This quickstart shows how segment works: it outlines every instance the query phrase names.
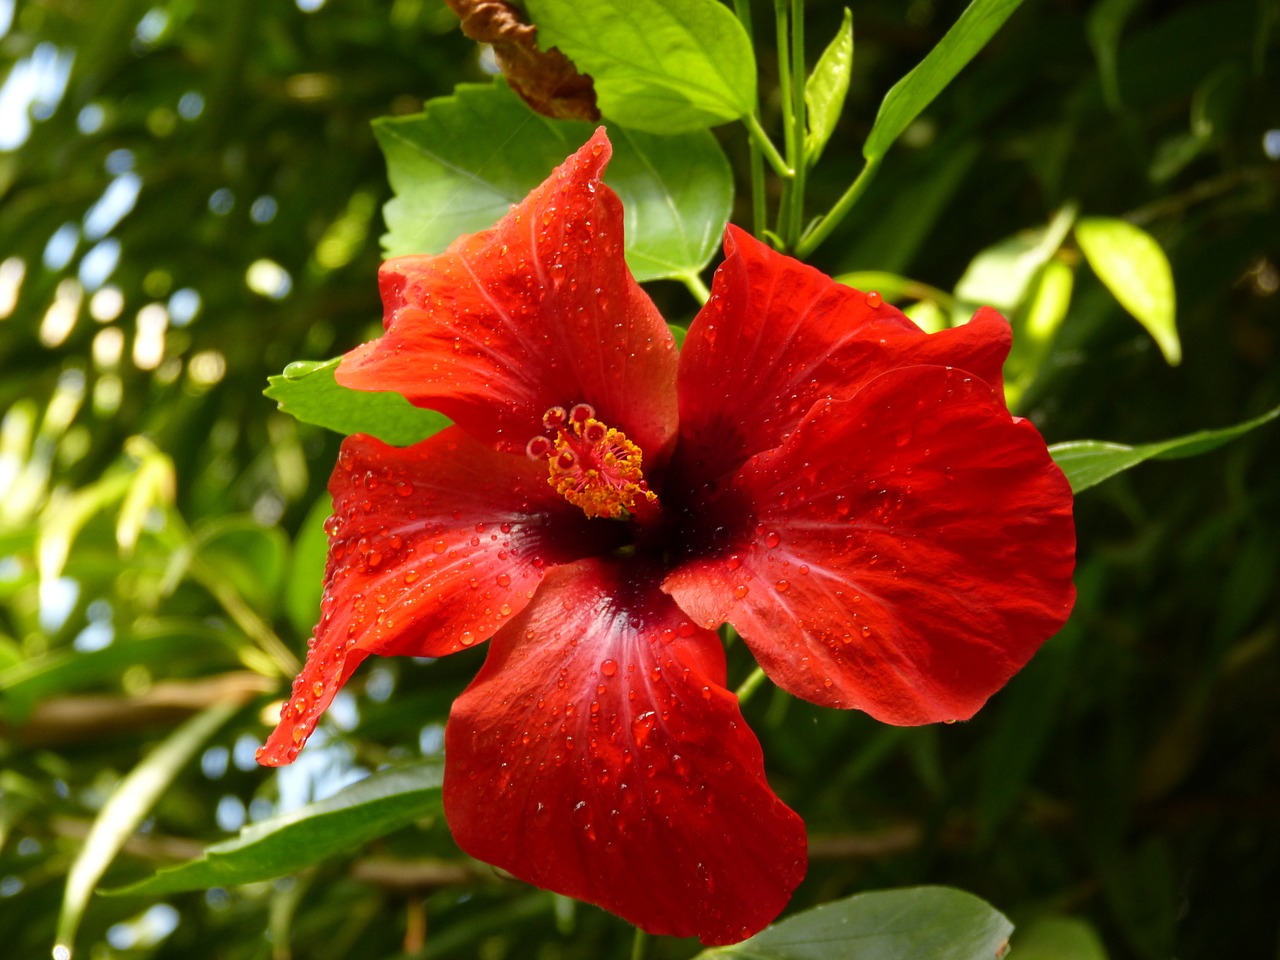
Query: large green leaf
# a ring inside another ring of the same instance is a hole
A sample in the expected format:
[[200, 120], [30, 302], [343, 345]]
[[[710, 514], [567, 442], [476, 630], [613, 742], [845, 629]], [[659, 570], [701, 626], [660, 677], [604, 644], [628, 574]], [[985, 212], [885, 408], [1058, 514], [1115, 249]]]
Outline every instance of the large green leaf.
[[1280, 416], [1280, 406], [1257, 417], [1227, 428], [1202, 431], [1166, 441], [1135, 446], [1093, 440], [1073, 441], [1053, 445], [1048, 449], [1055, 461], [1064, 471], [1075, 493], [1079, 493], [1117, 474], [1149, 459], [1169, 460], [1191, 457], [1210, 451]]
[[928, 958], [932, 960], [993, 960], [1001, 955], [1014, 926], [1000, 913], [974, 895], [951, 888], [926, 886], [861, 894], [820, 906], [782, 921], [740, 944], [703, 951], [696, 959], [729, 958], [736, 960], [903, 960], [907, 958]]
[[[459, 235], [489, 228], [592, 135], [592, 124], [553, 120], [532, 113], [503, 83], [481, 85], [460, 85], [452, 96], [429, 100], [420, 115], [375, 121], [375, 134], [387, 159], [389, 178], [396, 196], [385, 207], [388, 230], [382, 241], [387, 256], [441, 252]], [[614, 153], [604, 180], [619, 194], [625, 209], [625, 254], [636, 279], [681, 278], [699, 272], [711, 259], [732, 208], [733, 174], [715, 138], [707, 130], [669, 137], [610, 127]]]
[[201, 857], [167, 869], [130, 886], [107, 891], [111, 894], [148, 896], [256, 882], [292, 873], [335, 854], [345, 852], [441, 811], [442, 766], [437, 762], [420, 762], [378, 772], [327, 799], [244, 828], [236, 838], [209, 846]]
[[815, 163], [832, 135], [843, 108], [849, 85], [854, 57], [854, 35], [852, 14], [849, 8], [845, 8], [842, 23], [837, 33], [822, 54], [805, 84], [804, 95], [808, 128], [805, 147], [806, 158], [810, 164]]
[[1126, 221], [1110, 218], [1083, 218], [1075, 224], [1075, 237], [1091, 267], [1124, 308], [1144, 326], [1155, 340], [1169, 365], [1177, 365], [1181, 359], [1181, 347], [1175, 323], [1176, 308], [1172, 270], [1162, 248], [1148, 233]]
[[632, 128], [665, 134], [701, 129], [747, 116], [753, 109], [757, 79], [752, 44], [733, 12], [715, 0], [558, 0], [527, 0], [526, 6], [538, 30], [538, 44], [544, 48], [557, 47], [593, 78], [600, 109], [605, 117]]
[[283, 375], [270, 377], [265, 395], [278, 402], [280, 409], [302, 421], [328, 428], [342, 434], [365, 433], [391, 444], [401, 446], [410, 445], [432, 435], [449, 424], [448, 419], [436, 412], [415, 407], [397, 393], [358, 391], [343, 387], [336, 382], [333, 374], [341, 358], [325, 361], [297, 361], [286, 367]]
[[1021, 5], [1022, 0], [974, 0], [942, 39], [916, 67], [891, 88], [881, 105], [872, 129], [863, 147], [864, 157], [871, 161], [880, 159], [906, 128], [933, 100], [983, 47], [1008, 18]]

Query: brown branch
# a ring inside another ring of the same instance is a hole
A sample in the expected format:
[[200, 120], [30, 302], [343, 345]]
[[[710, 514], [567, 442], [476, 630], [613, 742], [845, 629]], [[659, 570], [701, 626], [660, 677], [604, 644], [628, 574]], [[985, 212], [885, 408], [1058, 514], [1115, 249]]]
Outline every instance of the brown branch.
[[90, 695], [53, 698], [37, 704], [27, 718], [12, 729], [0, 723], [0, 734], [22, 744], [33, 746], [52, 746], [106, 738], [139, 730], [175, 724], [212, 705], [229, 702], [246, 703], [255, 696], [278, 689], [275, 681], [252, 672], [239, 671], [199, 679], [161, 681], [136, 696]]

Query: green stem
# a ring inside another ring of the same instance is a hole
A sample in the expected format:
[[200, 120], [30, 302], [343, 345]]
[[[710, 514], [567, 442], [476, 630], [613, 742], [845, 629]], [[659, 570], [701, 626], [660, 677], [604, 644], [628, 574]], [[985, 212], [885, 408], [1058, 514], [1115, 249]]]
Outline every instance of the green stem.
[[[763, 156], [759, 144], [753, 139], [749, 139], [749, 164], [751, 180], [752, 214], [752, 232], [757, 238], [762, 237], [767, 225], [767, 213]], [[753, 27], [750, 4], [750, 0], [734, 0], [735, 12], [749, 40], [753, 38]], [[757, 87], [755, 99], [754, 113], [759, 114], [759, 96]]]
[[806, 136], [806, 111], [804, 99], [805, 75], [804, 32], [804, 0], [791, 0], [791, 83], [790, 95], [792, 102], [791, 132], [788, 139], [789, 151], [787, 159], [795, 174], [791, 189], [790, 201], [784, 235], [789, 247], [794, 247], [799, 237], [802, 225], [807, 161], [805, 154]]
[[789, 167], [764, 130], [755, 114], [749, 114], [743, 121], [752, 137], [752, 142], [757, 144], [770, 164], [779, 175], [789, 181], [794, 177], [794, 171]]
[[710, 291], [698, 274], [694, 273], [681, 275], [681, 280], [700, 305], [705, 305], [710, 296]]
[[[788, 158], [794, 157], [793, 132], [793, 112], [790, 50], [788, 42], [789, 33], [788, 0], [774, 0], [776, 51], [785, 150]], [[794, 168], [790, 168], [792, 172], [783, 182], [775, 229], [776, 234], [780, 239], [784, 248], [789, 247], [792, 239], [787, 234], [792, 196], [792, 180], [794, 176]]]
[[646, 933], [638, 928], [636, 928], [631, 953], [631, 960], [647, 960], [651, 955], [652, 940]]
[[752, 673], [740, 684], [735, 693], [740, 703], [745, 703], [762, 684], [767, 677], [761, 667], [756, 667]]
[[813, 228], [801, 238], [796, 248], [797, 255], [802, 259], [806, 258], [823, 242], [854, 206], [870, 182], [880, 163], [878, 159], [868, 160], [857, 177], [828, 213], [817, 222]]

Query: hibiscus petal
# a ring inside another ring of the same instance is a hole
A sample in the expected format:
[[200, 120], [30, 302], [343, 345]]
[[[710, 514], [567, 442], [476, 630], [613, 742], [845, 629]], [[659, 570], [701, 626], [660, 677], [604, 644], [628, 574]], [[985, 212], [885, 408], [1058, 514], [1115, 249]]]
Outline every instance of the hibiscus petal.
[[602, 128], [491, 230], [459, 238], [442, 255], [400, 257], [384, 263], [379, 276], [385, 311], [385, 335], [346, 354], [336, 373], [338, 382], [350, 388], [399, 392], [414, 404], [443, 412], [479, 439], [512, 453], [522, 452], [530, 438], [543, 432], [541, 417], [549, 407], [591, 403], [600, 419], [624, 432], [641, 447], [650, 466], [663, 456], [673, 439], [676, 420], [674, 388], [677, 354], [672, 336], [653, 303], [634, 280], [623, 258], [623, 211], [617, 196], [599, 180], [612, 151]]
[[455, 703], [446, 731], [445, 813], [455, 838], [464, 851], [542, 887], [601, 905], [654, 934], [701, 937], [704, 943], [734, 943], [758, 931], [779, 913], [806, 870], [805, 832], [800, 818], [772, 793], [765, 779], [761, 750], [740, 714], [736, 698], [725, 686], [724, 653], [716, 634], [696, 628], [656, 586], [656, 579], [625, 565], [590, 560], [549, 572], [533, 602], [494, 638], [488, 658], [475, 681]]
[[[409, 448], [390, 447], [371, 437], [356, 435], [345, 439], [329, 487], [335, 510], [326, 527], [331, 538], [320, 618], [304, 665], [277, 725], [258, 757], [266, 765], [291, 763], [339, 688], [368, 654], [439, 657], [483, 641], [529, 602], [547, 567], [601, 548], [589, 539], [584, 517], [549, 488], [544, 468], [525, 457], [497, 453], [452, 428]], [[607, 535], [608, 527], [597, 527], [592, 536]]]
[[749, 460], [713, 513], [734, 532], [724, 553], [690, 563], [672, 573], [663, 585], [686, 612], [709, 627], [727, 619], [736, 626], [769, 676], [784, 689], [819, 704], [862, 709], [885, 723], [914, 724], [970, 717], [1063, 624], [1073, 604], [1074, 533], [1071, 490], [1031, 422], [1010, 417], [998, 390], [961, 370], [919, 365], [886, 373], [848, 400], [818, 405], [783, 446]]
[[995, 386], [1001, 386], [1001, 370], [1012, 340], [1007, 322], [989, 307], [978, 311], [968, 324], [927, 335], [895, 307], [835, 281], [818, 270], [776, 252], [730, 224], [724, 240], [726, 259], [715, 273], [711, 298], [691, 325], [681, 353], [678, 385], [682, 468], [699, 480], [711, 481], [735, 470], [749, 455], [777, 446], [818, 400], [831, 396], [842, 399], [891, 368], [919, 364], [940, 364], [962, 368]]

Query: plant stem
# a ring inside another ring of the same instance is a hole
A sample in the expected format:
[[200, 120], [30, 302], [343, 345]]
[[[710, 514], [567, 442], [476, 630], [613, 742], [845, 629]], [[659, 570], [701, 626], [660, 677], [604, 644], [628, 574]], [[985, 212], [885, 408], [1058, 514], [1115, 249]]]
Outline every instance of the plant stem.
[[[793, 105], [791, 91], [792, 87], [790, 50], [788, 42], [789, 33], [788, 0], [774, 0], [776, 49], [778, 69], [778, 79], [784, 136], [784, 148], [788, 158], [794, 157]], [[794, 167], [791, 175], [783, 181], [774, 233], [781, 239], [783, 248], [788, 248], [794, 238], [788, 237], [789, 212], [792, 201], [792, 180], [794, 176]]]
[[803, 213], [807, 159], [805, 155], [806, 139], [806, 109], [804, 99], [805, 77], [804, 30], [804, 0], [791, 0], [791, 76], [790, 95], [792, 103], [791, 131], [788, 140], [788, 162], [795, 172], [783, 235], [789, 247], [794, 247], [799, 237], [803, 219]]
[[710, 296], [710, 291], [697, 273], [689, 273], [681, 276], [681, 280], [700, 305], [705, 305]]
[[858, 176], [827, 214], [820, 219], [810, 231], [801, 238], [796, 248], [796, 252], [801, 259], [807, 258], [829, 235], [854, 206], [868, 185], [879, 165], [879, 159], [867, 161]]
[[[763, 158], [759, 144], [753, 138], [749, 138], [749, 163], [751, 182], [752, 212], [752, 234], [761, 239], [767, 226], [767, 213]], [[750, 4], [750, 0], [734, 0], [735, 13], [749, 39], [754, 40], [754, 35]], [[757, 85], [754, 97], [755, 102], [753, 113], [759, 115], [759, 90]]]
[[760, 667], [756, 667], [750, 675], [740, 684], [735, 693], [740, 703], [745, 703], [762, 684], [766, 677], [765, 673]]
[[762, 151], [765, 158], [779, 175], [789, 181], [794, 177], [794, 171], [789, 167], [760, 124], [758, 117], [753, 113], [745, 117], [743, 121], [752, 137], [752, 141], [758, 145]]
[[652, 946], [652, 939], [642, 930], [636, 927], [631, 953], [631, 960], [647, 960], [651, 955], [650, 947]]

